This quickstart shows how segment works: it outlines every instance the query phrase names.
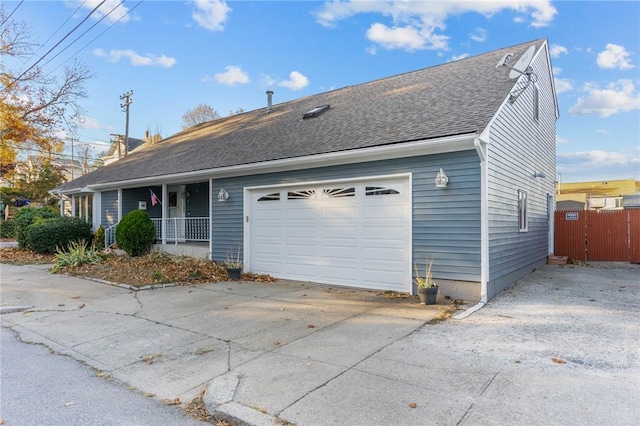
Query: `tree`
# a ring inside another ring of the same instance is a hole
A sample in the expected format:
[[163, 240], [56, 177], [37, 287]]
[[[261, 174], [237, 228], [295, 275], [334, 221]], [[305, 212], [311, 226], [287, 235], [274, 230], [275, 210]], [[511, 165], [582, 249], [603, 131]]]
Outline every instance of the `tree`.
[[210, 106], [205, 104], [201, 104], [191, 110], [189, 110], [182, 116], [183, 124], [183, 129], [185, 129], [205, 122], [210, 121], [221, 118], [217, 111]]
[[27, 163], [30, 163], [26, 168], [25, 172], [18, 175], [14, 185], [15, 189], [17, 190], [27, 198], [33, 201], [46, 202], [49, 196], [48, 191], [56, 187], [64, 182], [64, 174], [60, 167], [56, 166], [46, 159], [40, 157], [36, 157]]
[[9, 69], [8, 62], [19, 67], [29, 63], [32, 56], [37, 57], [35, 50], [36, 44], [31, 41], [31, 27], [25, 23], [9, 19], [5, 15], [4, 7], [0, 4], [0, 22], [5, 23], [0, 30], [0, 82], [3, 88], [0, 94], [0, 167], [2, 171], [11, 170], [20, 151], [30, 149], [46, 153], [60, 153], [64, 144], [54, 136], [55, 132], [65, 127], [71, 132], [77, 124], [77, 119], [83, 112], [79, 101], [87, 96], [84, 84], [93, 76], [89, 69], [77, 61], [66, 67], [63, 74], [58, 77], [47, 74], [35, 64], [25, 69]]

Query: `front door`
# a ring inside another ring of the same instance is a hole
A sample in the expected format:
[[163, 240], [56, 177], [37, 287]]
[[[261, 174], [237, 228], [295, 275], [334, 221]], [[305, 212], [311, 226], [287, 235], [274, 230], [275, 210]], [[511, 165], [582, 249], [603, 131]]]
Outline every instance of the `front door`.
[[184, 194], [186, 194], [186, 189], [184, 185], [168, 187], [168, 220], [166, 228], [167, 230], [167, 240], [178, 241], [185, 241], [185, 206], [186, 206]]

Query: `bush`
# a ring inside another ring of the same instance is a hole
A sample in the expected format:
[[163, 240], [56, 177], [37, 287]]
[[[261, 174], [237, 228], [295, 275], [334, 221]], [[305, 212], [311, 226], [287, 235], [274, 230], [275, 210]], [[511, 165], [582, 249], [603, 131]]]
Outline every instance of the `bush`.
[[59, 218], [60, 214], [48, 207], [43, 207], [41, 208], [21, 208], [16, 214], [14, 221], [15, 228], [14, 229], [14, 236], [18, 243], [20, 249], [24, 249], [28, 248], [27, 239], [27, 229], [36, 222], [46, 219]]
[[93, 238], [93, 244], [96, 248], [100, 249], [104, 249], [105, 247], [105, 231], [104, 227], [101, 225], [95, 230]]
[[145, 211], [139, 210], [133, 210], [125, 215], [116, 227], [116, 242], [119, 248], [123, 250], [130, 256], [138, 256], [149, 253], [152, 245], [155, 240], [155, 227]]
[[58, 218], [48, 219], [37, 221], [28, 227], [26, 233], [26, 248], [30, 249], [38, 253], [55, 253], [59, 247], [67, 247], [71, 242], [83, 240], [91, 241], [92, 237], [91, 226], [86, 222], [78, 218], [72, 217], [56, 217]]
[[6, 238], [10, 239], [15, 238], [15, 222], [12, 218], [8, 220], [0, 220], [0, 238]]
[[64, 251], [59, 248], [57, 250], [54, 265], [50, 272], [52, 273], [56, 273], [67, 266], [80, 266], [88, 263], [94, 265], [98, 264], [103, 261], [105, 257], [102, 253], [101, 250], [93, 245], [89, 246], [86, 241], [82, 240], [78, 242], [74, 241], [70, 242], [66, 251]]

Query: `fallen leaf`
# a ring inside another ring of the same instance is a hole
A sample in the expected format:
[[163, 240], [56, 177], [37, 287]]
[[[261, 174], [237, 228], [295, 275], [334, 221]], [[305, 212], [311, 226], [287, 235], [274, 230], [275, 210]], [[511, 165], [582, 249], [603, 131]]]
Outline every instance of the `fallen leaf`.
[[172, 400], [168, 399], [163, 399], [161, 402], [165, 405], [177, 405], [181, 404], [181, 402], [180, 398], [176, 398]]
[[417, 408], [417, 403], [413, 402], [412, 401], [409, 405], [410, 408]]
[[307, 328], [315, 328], [315, 325], [311, 324], [307, 325]]
[[63, 405], [68, 406], [70, 406], [74, 404], [74, 402], [67, 402]]
[[275, 346], [279, 346], [282, 344], [278, 341], [277, 341], [272, 344]]
[[568, 362], [560, 358], [552, 357], [551, 359], [554, 363], [561, 364], [565, 364]]
[[104, 376], [104, 372], [100, 372], [96, 375], [99, 377], [103, 377]]

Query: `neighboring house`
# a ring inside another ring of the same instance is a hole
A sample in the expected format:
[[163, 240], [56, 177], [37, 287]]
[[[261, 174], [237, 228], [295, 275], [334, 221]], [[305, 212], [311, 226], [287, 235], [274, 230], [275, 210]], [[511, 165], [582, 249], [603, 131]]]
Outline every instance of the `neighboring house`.
[[640, 193], [640, 182], [630, 179], [625, 180], [597, 181], [566, 183], [558, 182], [556, 186], [556, 210], [622, 210], [625, 206], [625, 198]]
[[123, 158], [130, 153], [142, 146], [146, 142], [142, 139], [139, 139], [128, 137], [128, 148], [126, 147], [124, 135], [112, 134], [110, 149], [101, 158], [104, 165], [107, 165]]
[[[93, 226], [113, 227], [127, 211], [145, 208], [156, 225], [159, 247], [165, 250], [202, 246], [202, 255], [223, 262], [229, 250], [241, 250], [245, 271], [270, 274], [276, 277], [356, 287], [414, 293], [414, 264], [422, 274], [427, 260], [433, 260], [433, 276], [441, 288], [441, 297], [485, 301], [545, 262], [552, 251], [555, 161], [555, 134], [558, 109], [547, 39], [540, 39], [469, 58], [279, 104], [272, 104], [272, 92], [267, 92], [267, 107], [194, 126], [55, 189], [54, 193], [75, 199], [93, 195]], [[533, 47], [530, 76], [513, 71], [500, 64], [507, 53], [513, 53], [512, 65]], [[152, 194], [162, 202], [152, 204]]]

